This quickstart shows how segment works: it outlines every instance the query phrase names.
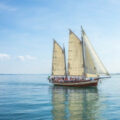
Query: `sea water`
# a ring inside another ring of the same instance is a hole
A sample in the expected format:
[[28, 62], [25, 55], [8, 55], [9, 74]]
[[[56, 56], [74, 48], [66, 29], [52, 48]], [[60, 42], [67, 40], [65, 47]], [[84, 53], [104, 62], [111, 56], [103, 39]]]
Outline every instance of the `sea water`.
[[48, 75], [0, 75], [0, 120], [120, 120], [120, 77], [119, 75], [115, 75], [108, 79], [104, 79], [100, 81], [98, 87], [96, 88], [85, 88], [63, 87], [56, 87], [50, 84], [49, 83], [47, 79]]

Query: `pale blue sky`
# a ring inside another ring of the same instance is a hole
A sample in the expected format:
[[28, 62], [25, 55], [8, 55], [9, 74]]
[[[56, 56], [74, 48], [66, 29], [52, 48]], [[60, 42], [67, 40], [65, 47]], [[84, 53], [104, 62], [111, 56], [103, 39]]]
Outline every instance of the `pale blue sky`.
[[90, 40], [99, 56], [107, 68], [109, 72], [120, 72], [120, 55], [119, 50], [120, 52], [120, 1], [118, 0], [59, 0], [0, 0], [0, 73], [51, 73], [52, 50], [52, 46], [53, 38], [55, 38], [61, 46], [64, 42], [66, 48], [68, 49], [67, 45], [68, 41], [68, 29], [71, 28], [80, 38], [80, 26], [82, 25], [86, 32]]

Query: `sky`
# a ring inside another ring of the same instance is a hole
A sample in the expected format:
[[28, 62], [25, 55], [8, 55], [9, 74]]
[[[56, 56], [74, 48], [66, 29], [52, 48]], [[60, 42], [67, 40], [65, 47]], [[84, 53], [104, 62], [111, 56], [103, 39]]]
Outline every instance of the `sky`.
[[53, 38], [62, 46], [64, 42], [67, 52], [68, 48], [69, 30], [70, 29], [79, 37], [81, 37], [81, 31], [80, 26], [82, 25], [87, 35], [98, 55], [110, 73], [120, 72], [120, 52], [119, 54], [120, 48], [120, 0], [0, 0], [0, 73], [3, 74], [7, 73], [8, 74], [51, 74], [52, 55], [53, 43]]

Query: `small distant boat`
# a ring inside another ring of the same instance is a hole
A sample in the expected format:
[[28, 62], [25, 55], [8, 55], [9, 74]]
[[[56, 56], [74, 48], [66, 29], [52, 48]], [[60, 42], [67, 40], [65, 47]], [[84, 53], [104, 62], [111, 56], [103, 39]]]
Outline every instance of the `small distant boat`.
[[88, 38], [82, 27], [81, 26], [82, 32], [81, 39], [74, 34], [70, 29], [69, 32], [69, 42], [68, 59], [68, 63], [66, 67], [66, 62], [65, 49], [63, 45], [63, 49], [54, 39], [53, 47], [53, 51], [52, 68], [52, 73], [50, 77], [49, 76], [49, 81], [55, 85], [64, 86], [73, 86], [78, 87], [97, 86], [99, 80], [101, 75], [110, 76], [107, 70], [97, 55]]

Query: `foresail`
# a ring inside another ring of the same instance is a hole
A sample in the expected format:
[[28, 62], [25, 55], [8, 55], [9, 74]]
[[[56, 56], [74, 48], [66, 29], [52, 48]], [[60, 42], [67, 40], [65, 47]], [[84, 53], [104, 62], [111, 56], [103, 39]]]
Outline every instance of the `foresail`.
[[88, 38], [86, 34], [83, 30], [82, 28], [82, 38], [84, 43], [85, 49], [85, 58], [86, 62], [85, 60], [86, 66], [86, 72], [89, 74], [91, 74], [96, 75], [94, 74], [98, 75], [103, 74], [109, 75], [109, 73], [108, 72], [99, 58], [96, 53], [89, 40], [88, 39]]
[[68, 75], [73, 76], [79, 76], [83, 75], [84, 71], [83, 67], [83, 63], [82, 48], [82, 44], [79, 38], [70, 30], [69, 35], [69, 44], [68, 59]]
[[60, 76], [65, 75], [66, 70], [65, 69], [65, 58], [64, 53], [65, 55], [64, 51], [56, 41], [54, 41], [53, 57], [52, 68], [52, 75], [55, 76]]

